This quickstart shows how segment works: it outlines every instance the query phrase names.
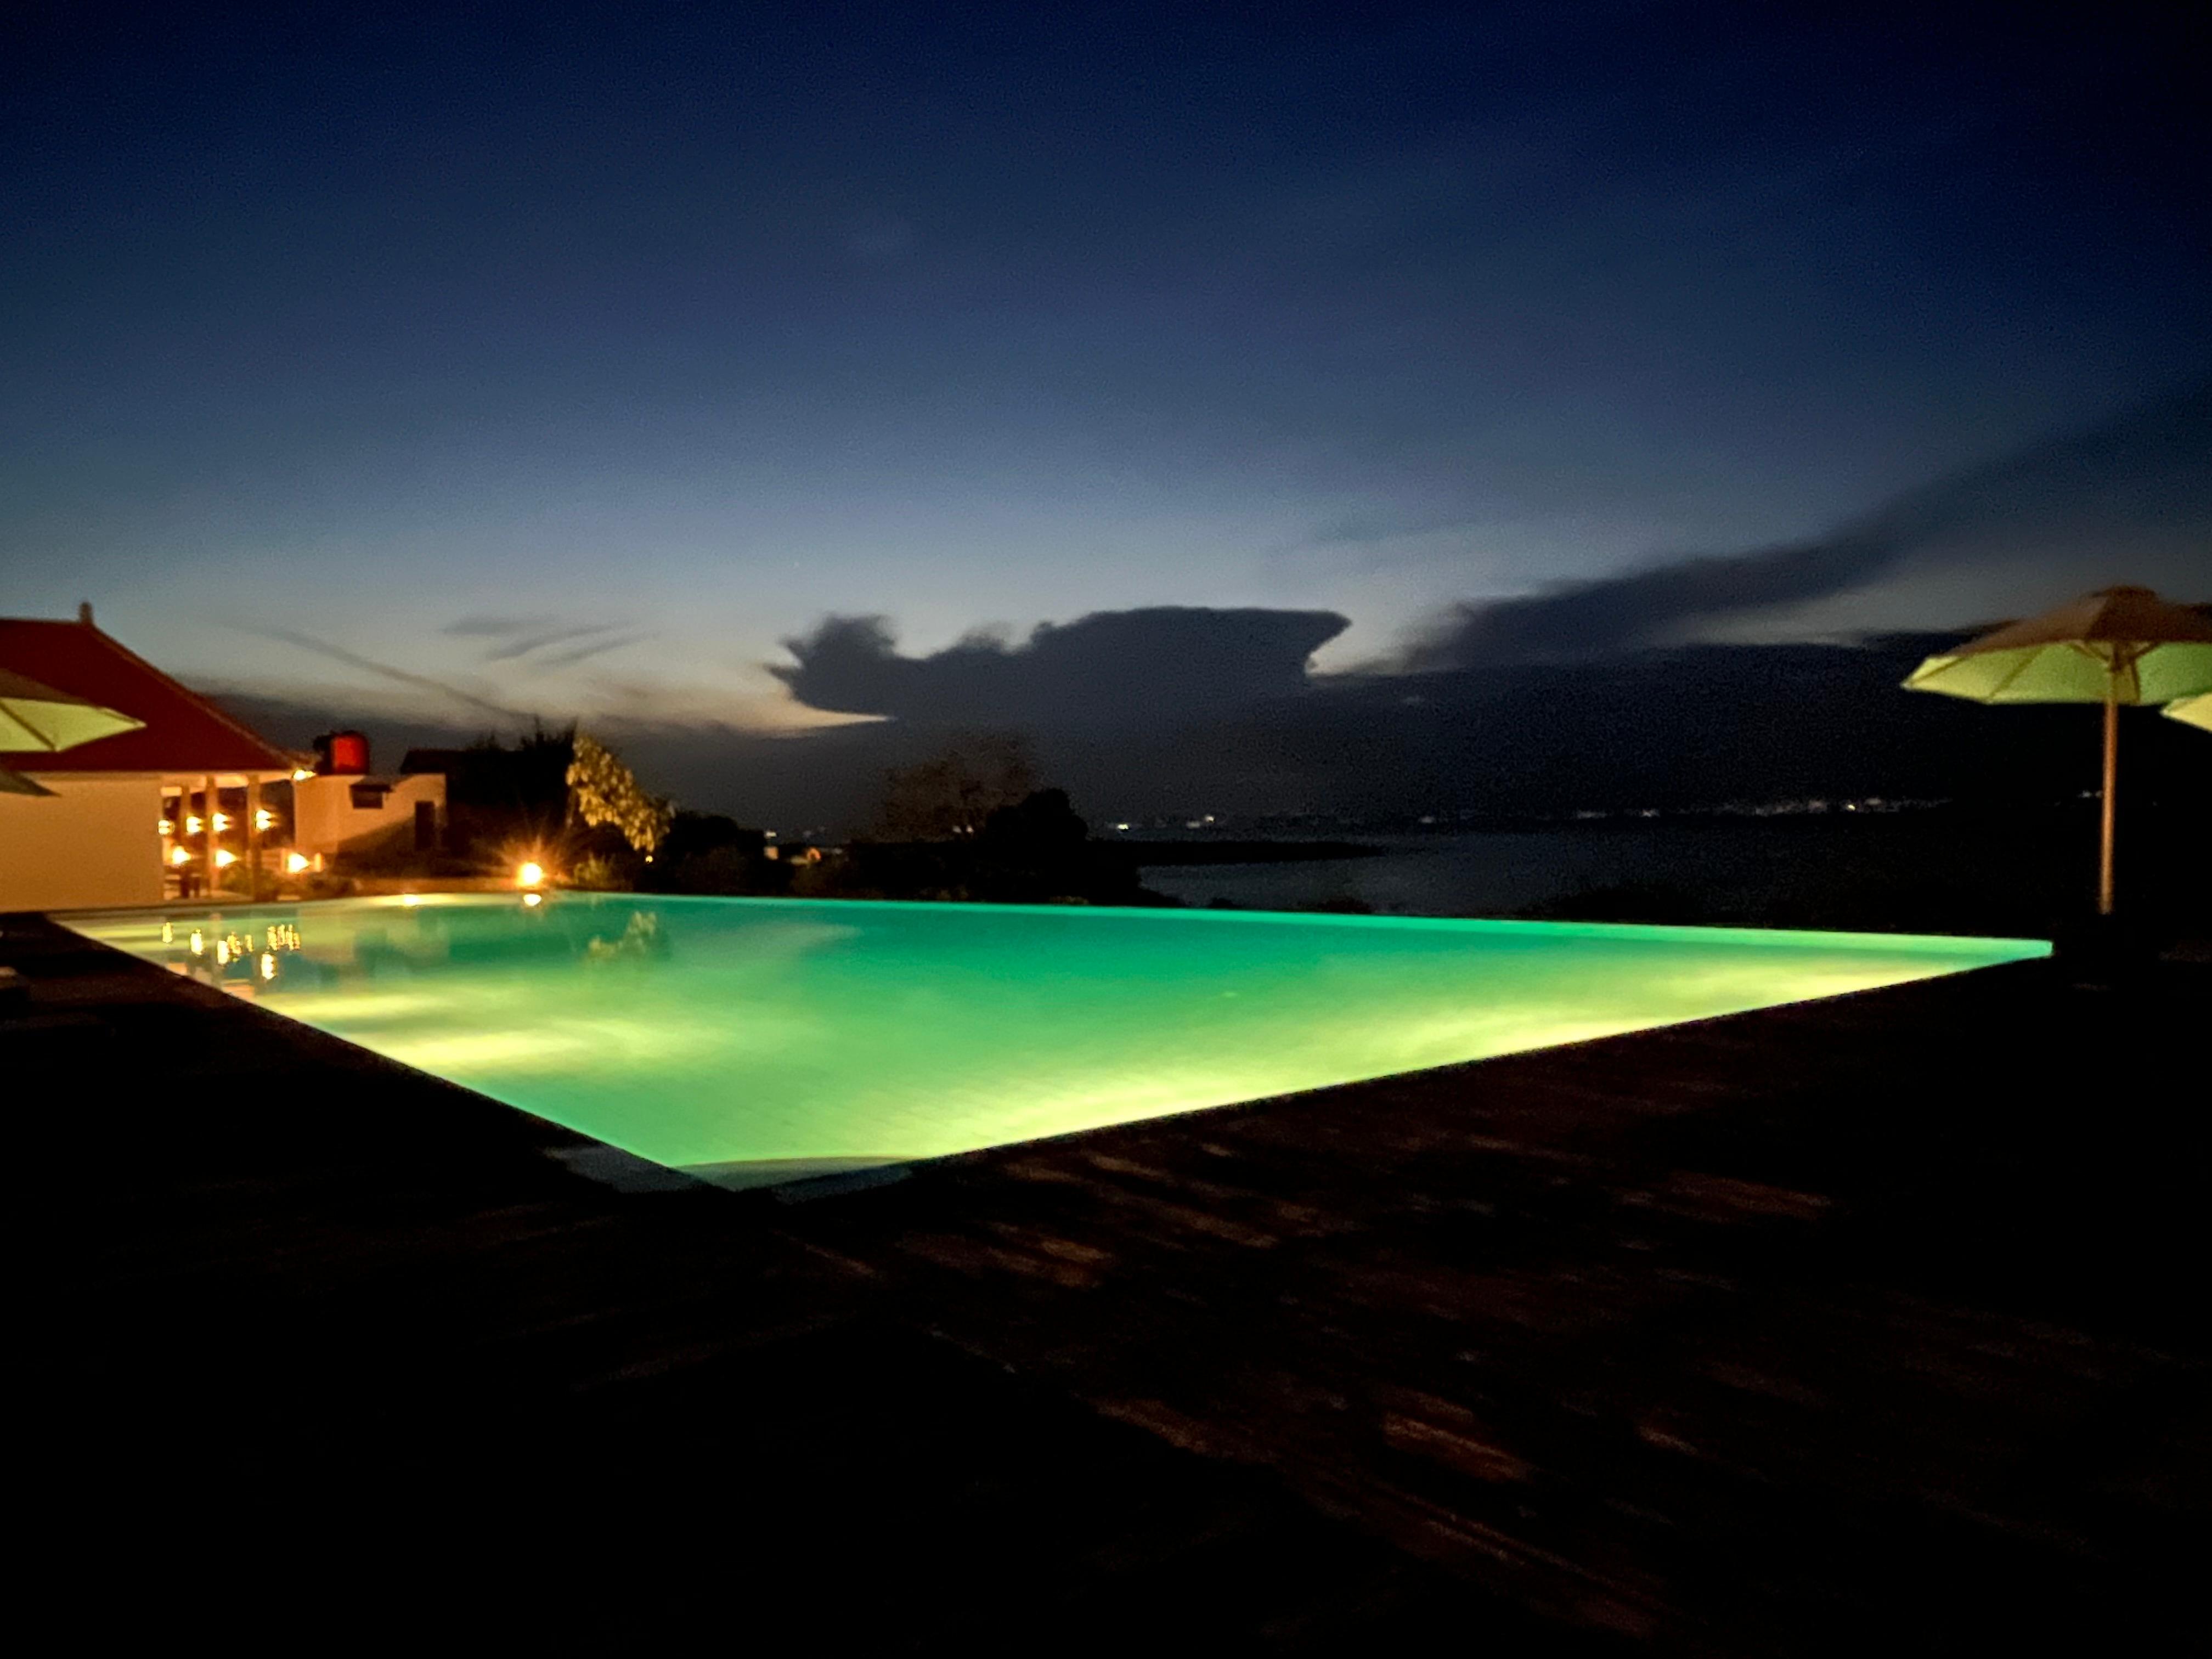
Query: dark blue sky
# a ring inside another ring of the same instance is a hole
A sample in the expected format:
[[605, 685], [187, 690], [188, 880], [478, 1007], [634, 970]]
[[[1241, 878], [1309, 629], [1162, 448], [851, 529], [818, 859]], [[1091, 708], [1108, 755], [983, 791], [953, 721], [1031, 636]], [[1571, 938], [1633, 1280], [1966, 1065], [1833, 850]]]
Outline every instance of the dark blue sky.
[[[82, 597], [131, 645], [198, 682], [471, 720], [495, 709], [778, 727], [811, 719], [765, 666], [826, 615], [884, 615], [908, 652], [935, 652], [970, 631], [1151, 605], [1261, 606], [1340, 613], [1322, 668], [1384, 659], [1474, 605], [1666, 562], [1813, 539], [2200, 384], [2212, 362], [2206, 113], [2183, 37], [2119, 11], [2047, 33], [2017, 9], [1850, 8], [1808, 26], [1772, 8], [1601, 3], [1496, 7], [557, 8], [498, 15], [381, 7], [127, 19], [60, 7], [10, 37], [0, 149], [0, 611], [64, 615]], [[1687, 636], [1771, 638], [2002, 616], [2122, 574], [2185, 587], [2205, 566], [2200, 471], [2176, 508], [2172, 477], [1948, 525], [1906, 557], [1778, 605], [1676, 622]]]

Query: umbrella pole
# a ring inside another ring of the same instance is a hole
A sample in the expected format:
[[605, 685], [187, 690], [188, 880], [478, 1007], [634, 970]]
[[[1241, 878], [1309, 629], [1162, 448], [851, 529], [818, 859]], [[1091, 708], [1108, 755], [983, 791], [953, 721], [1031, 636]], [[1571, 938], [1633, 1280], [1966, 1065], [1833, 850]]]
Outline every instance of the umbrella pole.
[[2109, 673], [2104, 707], [2104, 740], [2101, 802], [2101, 841], [2100, 877], [2099, 914], [2110, 916], [2114, 911], [2114, 860], [2118, 718], [2118, 677], [2116, 672]]

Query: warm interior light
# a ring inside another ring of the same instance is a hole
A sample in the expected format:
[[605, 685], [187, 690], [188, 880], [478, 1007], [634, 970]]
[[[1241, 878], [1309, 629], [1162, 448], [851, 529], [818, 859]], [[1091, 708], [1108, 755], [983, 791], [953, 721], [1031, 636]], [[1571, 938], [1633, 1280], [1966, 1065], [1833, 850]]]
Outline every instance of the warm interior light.
[[214, 829], [219, 833], [229, 829], [232, 822], [228, 815], [217, 811], [213, 816], [212, 821]]
[[215, 855], [215, 863], [218, 868], [227, 867], [236, 861], [237, 855], [228, 849], [218, 849]]
[[288, 854], [285, 862], [287, 872], [296, 875], [304, 872], [308, 868], [310, 860], [305, 854], [295, 851]]
[[174, 825], [173, 820], [165, 817], [158, 820], [158, 832], [165, 836], [173, 834]]
[[191, 854], [189, 849], [182, 846], [175, 846], [170, 851], [169, 860], [173, 866], [182, 866], [191, 861]]
[[517, 873], [518, 884], [526, 888], [533, 888], [542, 885], [545, 878], [545, 872], [543, 866], [536, 861], [525, 861], [519, 867]]
[[254, 815], [254, 826], [257, 830], [265, 832], [272, 827], [275, 822], [275, 816], [270, 810], [264, 808], [257, 810]]
[[190, 815], [185, 817], [185, 831], [187, 835], [196, 836], [201, 833], [204, 826], [202, 818], [197, 815]]

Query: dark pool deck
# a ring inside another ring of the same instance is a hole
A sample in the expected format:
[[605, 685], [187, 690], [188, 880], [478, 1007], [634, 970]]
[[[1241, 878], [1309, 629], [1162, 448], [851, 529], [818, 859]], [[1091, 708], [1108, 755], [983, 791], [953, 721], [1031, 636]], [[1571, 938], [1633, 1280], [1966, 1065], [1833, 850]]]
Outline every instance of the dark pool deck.
[[2172, 963], [2125, 991], [2081, 988], [2032, 963], [982, 1154], [805, 1201], [694, 1188], [626, 1193], [594, 1178], [586, 1142], [26, 917], [7, 917], [0, 951], [30, 990], [0, 1015], [0, 1066], [33, 1229], [18, 1263], [31, 1387], [15, 1461], [47, 1590], [112, 1631], [138, 1621], [247, 1641], [390, 1621], [431, 1641], [470, 1626], [599, 1648], [791, 1631], [825, 1650], [1462, 1649], [1502, 1653], [1957, 1651], [2201, 1630], [2212, 1413], [2203, 1255], [2212, 971]]

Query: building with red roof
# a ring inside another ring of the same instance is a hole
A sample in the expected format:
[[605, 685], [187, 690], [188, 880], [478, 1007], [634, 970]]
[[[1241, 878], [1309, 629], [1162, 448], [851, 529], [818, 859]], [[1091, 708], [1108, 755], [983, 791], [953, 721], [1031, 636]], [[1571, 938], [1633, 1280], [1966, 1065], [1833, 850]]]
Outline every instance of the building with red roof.
[[58, 751], [0, 754], [0, 767], [28, 777], [49, 793], [46, 796], [0, 795], [0, 911], [156, 903], [173, 891], [218, 892], [234, 865], [259, 868], [264, 833], [274, 822], [261, 801], [262, 786], [295, 777], [302, 758], [270, 742], [100, 630], [86, 606], [76, 621], [0, 618], [0, 667], [143, 722], [141, 727]]

